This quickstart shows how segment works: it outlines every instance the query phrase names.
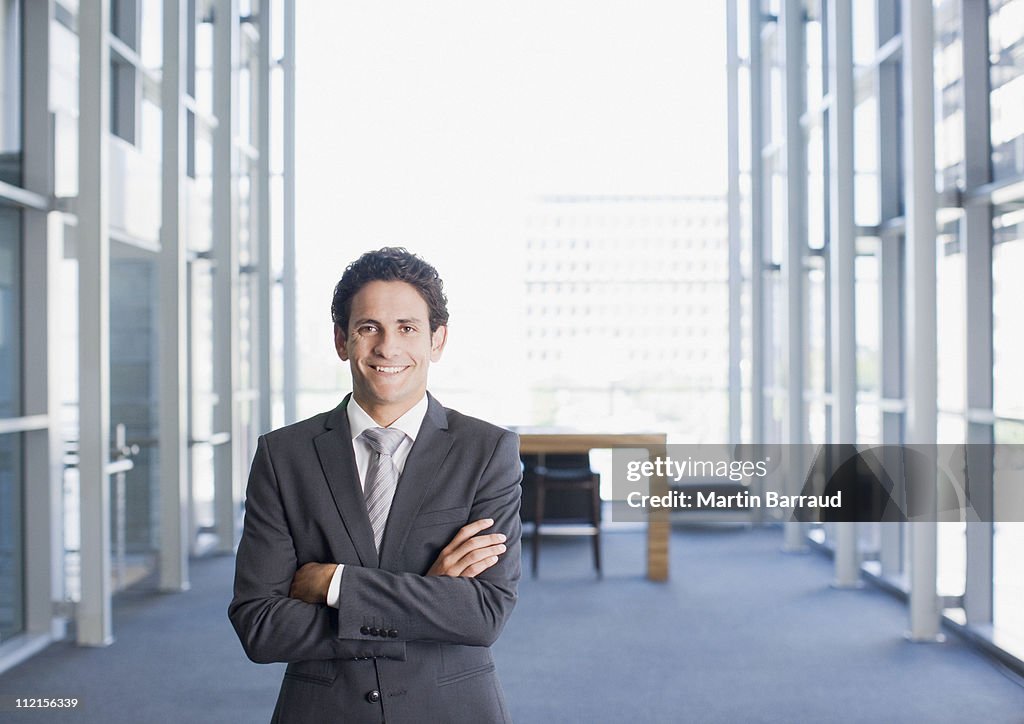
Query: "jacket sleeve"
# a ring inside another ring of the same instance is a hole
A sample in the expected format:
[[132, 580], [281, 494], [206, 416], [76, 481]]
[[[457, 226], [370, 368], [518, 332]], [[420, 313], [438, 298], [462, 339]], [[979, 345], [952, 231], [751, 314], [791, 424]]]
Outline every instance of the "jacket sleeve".
[[227, 612], [248, 657], [256, 663], [289, 662], [316, 659], [383, 657], [405, 659], [405, 644], [399, 641], [351, 641], [338, 638], [335, 611], [322, 605], [311, 604], [288, 597], [292, 579], [297, 569], [296, 553], [280, 496], [277, 479], [266, 441], [260, 436], [248, 483], [243, 532], [237, 555], [233, 599]]
[[419, 640], [488, 647], [497, 639], [516, 602], [518, 582], [521, 576], [521, 524], [519, 514], [522, 476], [517, 435], [506, 431], [499, 439], [481, 478], [468, 520], [491, 518], [495, 521], [492, 531], [505, 533], [507, 549], [496, 564], [474, 578], [423, 575], [347, 565], [341, 580], [337, 626], [337, 639], [355, 642], [387, 639], [396, 642]]

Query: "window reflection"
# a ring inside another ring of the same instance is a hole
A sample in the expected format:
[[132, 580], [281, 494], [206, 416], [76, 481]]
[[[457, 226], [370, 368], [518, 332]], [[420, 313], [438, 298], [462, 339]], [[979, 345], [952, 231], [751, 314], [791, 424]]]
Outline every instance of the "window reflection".
[[[936, 301], [937, 333], [937, 367], [938, 407], [942, 413], [962, 413], [964, 408], [966, 363], [965, 346], [966, 322], [964, 312], [966, 301], [964, 259], [960, 246], [959, 222], [953, 221], [940, 226], [937, 241], [937, 287], [939, 291]], [[963, 436], [949, 442], [963, 442]]]
[[0, 205], [0, 419], [14, 417], [22, 414], [21, 383], [21, 276], [20, 210]]
[[[998, 633], [1014, 637], [1019, 641], [1024, 641], [1024, 608], [1020, 605], [1024, 597], [1024, 578], [1021, 574], [1020, 562], [1024, 549], [1024, 521], [996, 522], [994, 526], [993, 551], [993, 624]], [[998, 420], [994, 429], [996, 444], [1024, 445], [1024, 421]], [[1000, 484], [1003, 477], [1000, 470], [1001, 458], [997, 456], [997, 466], [995, 473], [994, 506], [997, 511], [1005, 506], [1007, 496], [1016, 499], [1017, 491], [1012, 483], [1020, 475], [1016, 471], [1006, 478], [1010, 485]]]
[[869, 226], [878, 224], [880, 220], [878, 158], [878, 100], [872, 95], [856, 106], [854, 113], [854, 127], [855, 141], [854, 146], [855, 224]]
[[[814, 123], [807, 131], [807, 146], [806, 153], [808, 169], [808, 190], [824, 189], [826, 184], [825, 173], [824, 119], [822, 114], [816, 114]], [[813, 249], [820, 249], [824, 247], [826, 234], [825, 194], [812, 192], [807, 194], [807, 205], [808, 221], [807, 236], [808, 246]]]
[[826, 443], [828, 429], [827, 420], [828, 412], [824, 400], [826, 389], [826, 341], [825, 296], [826, 292], [824, 264], [821, 256], [811, 258], [813, 266], [808, 272], [807, 287], [808, 298], [807, 313], [807, 350], [806, 369], [807, 387], [811, 400], [808, 410], [808, 441], [815, 443]]
[[1024, 324], [1021, 320], [1021, 311], [1024, 307], [1024, 286], [1020, 281], [1024, 272], [1024, 210], [1013, 209], [1000, 214], [997, 208], [994, 224], [996, 244], [993, 248], [992, 279], [993, 291], [993, 343], [994, 361], [993, 378], [994, 410], [997, 416], [1012, 418], [1024, 418], [1024, 377], [1019, 373], [1024, 367]]
[[853, 34], [853, 59], [855, 65], [868, 65], [873, 60], [877, 46], [876, 15], [876, 2], [853, 2], [852, 6]]
[[0, 0], [0, 85], [0, 181], [17, 185], [21, 183], [21, 97], [22, 93], [21, 72], [21, 0]]
[[990, 60], [992, 168], [994, 180], [1009, 178], [1024, 174], [1024, 105], [1019, 101], [1024, 95], [1024, 0], [990, 0], [989, 44]]
[[24, 583], [21, 510], [22, 506], [22, 434], [0, 434], [0, 642], [24, 630], [24, 616], [23, 607]]
[[878, 257], [879, 239], [858, 239], [858, 255], [855, 259], [855, 295], [856, 353], [857, 361], [856, 374], [858, 391], [871, 393], [877, 395], [879, 391], [879, 323], [880, 319], [879, 302], [879, 278]]
[[813, 107], [824, 96], [823, 85], [823, 28], [820, 20], [821, 14], [820, 1], [812, 0], [808, 4], [805, 31], [806, 54], [808, 67], [807, 78], [807, 98], [809, 107]]
[[942, 188], [954, 188], [962, 183], [964, 154], [962, 76], [963, 76], [960, 0], [943, 0], [936, 3], [934, 12], [935, 28], [935, 81], [937, 97], [935, 139], [936, 167], [940, 174]]

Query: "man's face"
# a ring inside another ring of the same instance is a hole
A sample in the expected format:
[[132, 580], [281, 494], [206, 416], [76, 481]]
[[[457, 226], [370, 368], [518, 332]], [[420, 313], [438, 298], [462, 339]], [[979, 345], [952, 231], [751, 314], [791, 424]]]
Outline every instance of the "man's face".
[[341, 359], [350, 363], [354, 398], [379, 424], [388, 425], [407, 411], [421, 399], [426, 389], [429, 363], [439, 361], [446, 339], [447, 328], [443, 325], [431, 334], [428, 305], [415, 287], [403, 281], [374, 281], [366, 284], [353, 296], [347, 331], [335, 326], [336, 351]]

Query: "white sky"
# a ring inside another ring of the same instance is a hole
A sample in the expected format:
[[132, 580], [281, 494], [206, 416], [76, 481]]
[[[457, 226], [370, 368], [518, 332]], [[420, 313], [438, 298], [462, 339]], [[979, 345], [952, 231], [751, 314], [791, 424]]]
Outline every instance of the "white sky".
[[[493, 2], [461, 0], [370, 2], [303, 0], [297, 4], [297, 216], [300, 325], [305, 356], [322, 354], [323, 369], [334, 369], [326, 312], [332, 286], [347, 263], [366, 250], [388, 244], [405, 245], [438, 266], [449, 290], [454, 326], [444, 365], [431, 375], [435, 383], [473, 385], [473, 370], [487, 364], [490, 373], [515, 375], [513, 359], [480, 353], [515, 341], [516, 309], [522, 291], [521, 264], [525, 203], [543, 193], [701, 194], [724, 193], [726, 180], [725, 29], [724, 2], [572, 0]], [[325, 372], [323, 384], [303, 378], [302, 387], [333, 386]]]

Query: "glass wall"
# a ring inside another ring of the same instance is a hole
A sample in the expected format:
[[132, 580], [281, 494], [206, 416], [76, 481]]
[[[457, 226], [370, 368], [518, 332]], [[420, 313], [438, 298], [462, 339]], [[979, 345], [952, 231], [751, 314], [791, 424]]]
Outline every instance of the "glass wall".
[[22, 318], [21, 314], [22, 296], [21, 211], [11, 206], [0, 204], [0, 419], [17, 417], [23, 414], [22, 405]]
[[879, 277], [879, 240], [875, 238], [863, 238], [858, 240], [858, 253], [855, 259], [855, 313], [857, 396], [856, 421], [858, 442], [869, 444], [881, 444], [880, 415], [879, 401], [881, 396], [880, 381], [880, 323], [881, 319]]
[[936, 169], [940, 173], [939, 190], [963, 187], [964, 140], [962, 80], [963, 72], [960, 0], [941, 0], [935, 3], [935, 81], [937, 98], [935, 138], [936, 146]]
[[[387, 20], [375, 10], [326, 2], [299, 21], [299, 77], [297, 202], [300, 418], [336, 406], [349, 387], [348, 372], [334, 354], [328, 313], [331, 291], [347, 265], [365, 251], [388, 245], [405, 245], [437, 266], [448, 289], [452, 333], [440, 364], [431, 367], [431, 391], [447, 405], [500, 424], [607, 429], [661, 429], [686, 442], [723, 441], [729, 437], [729, 255], [724, 173], [728, 153], [721, 129], [726, 114], [724, 62], [708, 68], [707, 125], [691, 111], [695, 90], [677, 81], [693, 49], [679, 37], [700, 27], [724, 27], [724, 3], [648, 3], [624, 13], [595, 8], [591, 18], [623, 41], [611, 49], [581, 40], [568, 20], [570, 3], [557, 2], [560, 9], [521, 8], [542, 30], [538, 43], [554, 51], [570, 40], [580, 54], [560, 54], [556, 64], [521, 55], [489, 20], [468, 46], [460, 41], [449, 55], [424, 57], [416, 49], [427, 30], [406, 15], [372, 42], [354, 29]], [[477, 11], [446, 9], [430, 16], [430, 29], [446, 37], [456, 28], [471, 27]], [[357, 70], [330, 77], [331, 93], [303, 84], [307, 68], [340, 66]], [[516, 101], [485, 77], [507, 71], [515, 75]], [[780, 211], [776, 239], [784, 244]], [[744, 266], [761, 267], [747, 255]]]
[[[187, 553], [206, 552], [193, 545], [196, 533], [214, 529], [219, 550], [230, 551], [243, 495], [240, 487], [262, 423], [256, 341], [267, 338], [270, 321], [255, 313], [267, 262], [255, 253], [265, 209], [249, 190], [267, 188], [260, 161], [269, 110], [253, 93], [259, 78], [282, 58], [271, 58], [259, 36], [263, 28], [281, 28], [284, 4], [277, 2], [218, 3], [213, 0], [110, 0], [107, 27], [90, 28], [98, 7], [78, 0], [0, 0], [0, 667], [8, 666], [64, 627], [63, 603], [80, 616], [71, 629], [82, 643], [100, 646], [114, 637], [107, 624], [117, 590], [135, 583], [178, 591], [188, 586]], [[183, 280], [162, 257], [171, 225], [162, 223], [165, 181], [180, 189], [180, 243], [187, 251], [189, 275]], [[97, 342], [78, 338], [80, 315], [107, 309], [109, 318], [94, 317], [98, 339], [109, 338], [107, 375], [79, 367], [79, 351]], [[225, 345], [219, 362], [231, 366], [232, 375], [216, 377], [212, 349], [214, 317], [238, 325], [246, 356], [241, 376], [233, 374], [238, 366], [236, 339]], [[181, 114], [184, 173], [165, 179], [164, 118]], [[168, 374], [160, 354], [161, 334], [185, 336], [190, 375]], [[80, 420], [109, 419], [112, 451], [83, 450]], [[180, 59], [185, 70], [181, 102], [164, 102], [165, 61]], [[81, 131], [105, 134], [95, 168], [80, 169]], [[175, 50], [165, 46], [164, 14], [172, 7], [182, 13], [184, 36]], [[99, 278], [110, 280], [103, 290], [79, 284], [79, 266], [98, 259], [109, 264]], [[189, 428], [161, 438], [176, 404], [188, 394]], [[174, 451], [195, 443], [190, 471], [161, 475]], [[174, 284], [189, 285], [188, 309], [168, 308]], [[211, 410], [219, 399], [231, 402], [222, 430], [213, 429]], [[163, 506], [159, 502], [191, 481], [187, 506]], [[162, 394], [161, 377], [189, 377], [188, 389]], [[90, 128], [101, 98], [108, 116], [106, 129]], [[110, 54], [107, 68], [84, 68], [80, 61]], [[79, 193], [81, 178], [102, 181], [96, 194]], [[190, 329], [178, 330], [169, 321], [184, 311]], [[210, 448], [216, 443], [222, 449], [215, 479]], [[230, 260], [231, 274], [215, 275], [222, 256]], [[109, 567], [113, 572], [111, 586], [94, 574]], [[192, 537], [177, 536], [192, 515]], [[235, 294], [243, 294], [240, 319], [235, 316]], [[215, 81], [232, 91], [214, 98]], [[26, 585], [26, 572], [34, 572], [39, 585]], [[215, 215], [220, 232], [214, 245]]]
[[[19, 433], [0, 434], [0, 643], [23, 630], [24, 625], [23, 608], [24, 575], [23, 564], [22, 511], [22, 449], [23, 435]], [[0, 420], [16, 418], [22, 414], [22, 306], [21, 211], [10, 206], [0, 205]]]
[[[760, 141], [751, 153], [763, 160], [764, 225], [750, 228], [752, 249], [770, 249], [770, 262], [760, 274], [762, 292], [750, 305], [767, 311], [762, 352], [745, 345], [743, 362], [766, 375], [765, 391], [753, 395], [771, 422], [775, 406], [795, 391], [782, 389], [777, 369], [784, 359], [785, 331], [777, 306], [785, 302], [776, 286], [787, 174], [800, 173], [807, 179], [808, 282], [805, 288], [807, 436], [812, 442], [834, 441], [831, 410], [846, 403], [835, 394], [848, 380], [831, 380], [836, 324], [849, 319], [850, 310], [832, 308], [845, 302], [828, 260], [837, 240], [829, 237], [848, 211], [832, 193], [853, 191], [853, 220], [857, 237], [854, 298], [858, 444], [900, 443], [915, 381], [935, 373], [937, 413], [917, 431], [946, 444], [994, 438], [997, 443], [1024, 443], [1024, 342], [1019, 313], [1024, 304], [1019, 280], [1024, 273], [1024, 195], [1012, 182], [1024, 176], [1024, 0], [992, 0], [984, 4], [947, 0], [916, 4], [879, 0], [834, 5], [813, 0], [800, 3], [804, 33], [788, 39], [780, 32], [789, 4], [748, 1], [749, 17], [760, 19], [750, 36], [762, 40], [761, 56], [745, 59], [763, 63], [761, 97], [751, 91], [748, 121], [735, 141], [740, 147]], [[967, 537], [965, 522], [938, 525], [936, 590], [943, 596], [963, 596], [964, 611], [948, 610], [950, 620], [992, 621], [995, 639], [1005, 646], [1011, 632], [1024, 642], [1019, 604], [1024, 573], [1010, 561], [1020, 560], [1022, 521], [979, 525], [992, 535]], [[922, 299], [918, 283], [907, 269], [909, 221], [904, 214], [922, 206], [908, 203], [910, 196], [935, 207], [935, 298]], [[934, 187], [916, 188], [906, 168], [908, 107], [918, 97], [933, 100], [934, 140]], [[903, 76], [901, 29], [930, 18], [933, 43], [933, 87], [912, 95]], [[790, 89], [777, 71], [778, 58], [805, 54], [807, 102], [798, 138], [789, 139], [781, 123]], [[900, 552], [906, 531], [887, 525], [870, 530], [890, 584], [908, 590], [911, 558]], [[907, 313], [923, 304], [937, 313], [934, 340], [911, 327]], [[780, 150], [793, 141], [806, 148], [805, 168], [787, 168], [778, 162]], [[852, 12], [849, 21], [829, 33], [829, 6]], [[993, 565], [993, 581], [976, 581], [965, 574], [972, 566], [985, 570]], [[1000, 486], [1000, 474], [981, 483], [995, 487], [996, 506], [1011, 491]], [[992, 369], [977, 369], [978, 350], [992, 349]], [[762, 429], [768, 442], [781, 441], [779, 425], [767, 425]], [[847, 85], [829, 89], [834, 79], [851, 81], [853, 99], [841, 96]], [[988, 98], [987, 110], [966, 103]], [[993, 203], [991, 229], [985, 210]], [[991, 318], [984, 312], [991, 294]]]
[[22, 135], [22, 59], [21, 0], [0, 0], [0, 181], [20, 186], [22, 175], [21, 163]]
[[22, 515], [22, 452], [23, 434], [19, 433], [0, 434], [0, 643], [24, 630], [24, 561]]
[[[994, 434], [996, 443], [1024, 445], [1024, 380], [1019, 372], [1024, 366], [1024, 320], [1021, 315], [1024, 304], [1024, 286], [1020, 282], [1024, 269], [1024, 200], [995, 207], [993, 220], [995, 245], [992, 252], [993, 294], [992, 302], [994, 363], [993, 386], [996, 421]], [[995, 523], [994, 540], [994, 569], [993, 622], [997, 629], [1024, 641], [1024, 608], [1019, 604], [1024, 598], [1024, 577], [1021, 573], [1020, 562], [1024, 556], [1024, 522]], [[1000, 486], [997, 481], [995, 504], [998, 508], [1006, 497], [1017, 494], [1010, 486]]]
[[1024, 111], [1019, 100], [1024, 94], [1024, 0], [990, 0], [989, 44], [992, 129], [991, 134], [992, 151], [991, 156], [994, 181], [1021, 176], [1024, 172]]

